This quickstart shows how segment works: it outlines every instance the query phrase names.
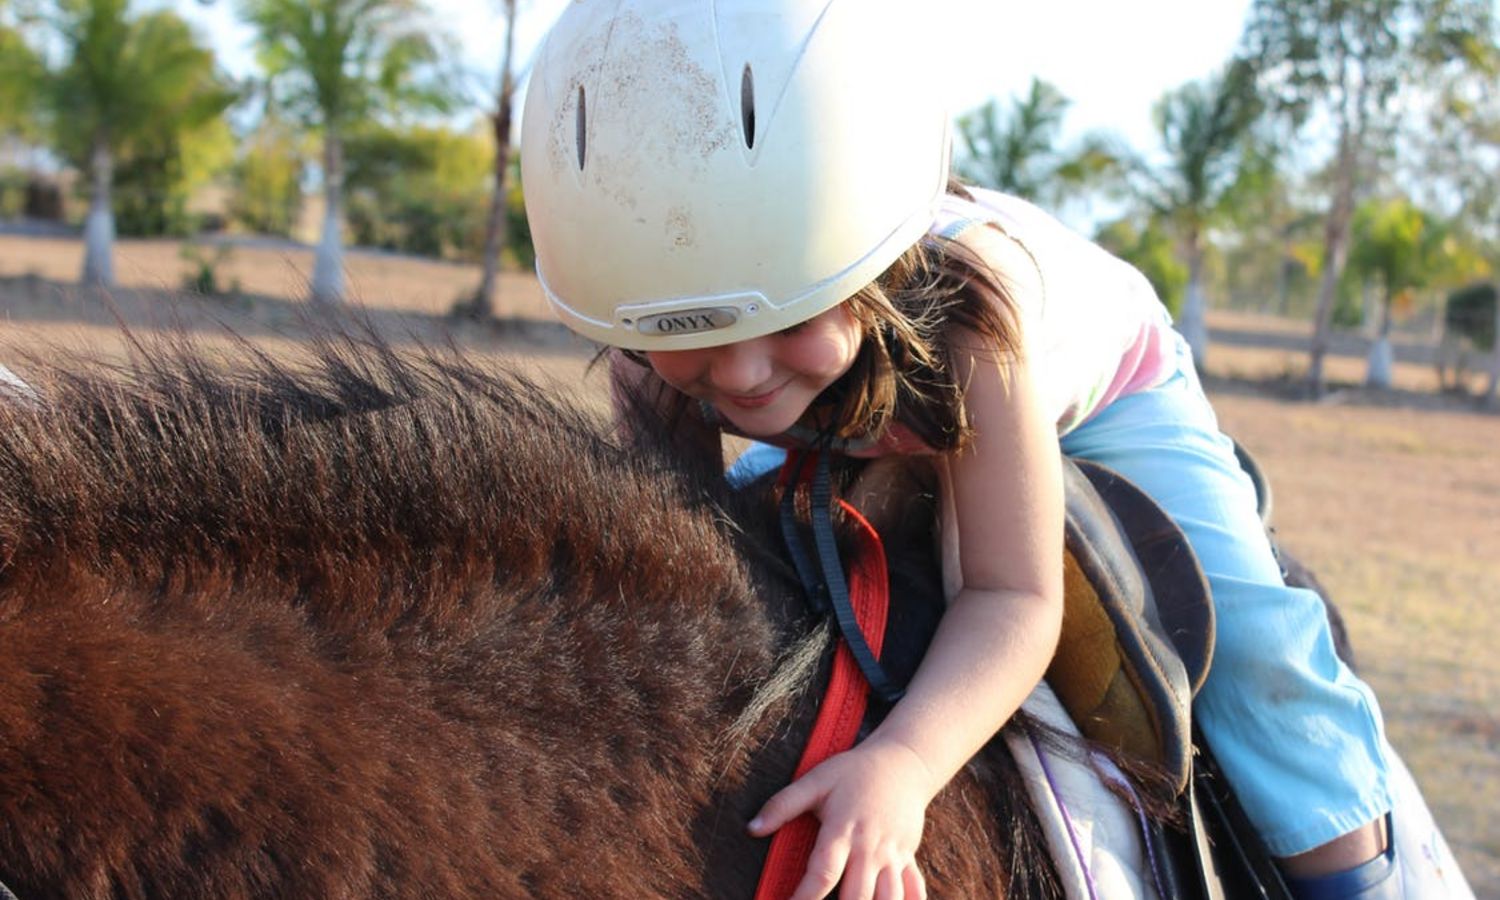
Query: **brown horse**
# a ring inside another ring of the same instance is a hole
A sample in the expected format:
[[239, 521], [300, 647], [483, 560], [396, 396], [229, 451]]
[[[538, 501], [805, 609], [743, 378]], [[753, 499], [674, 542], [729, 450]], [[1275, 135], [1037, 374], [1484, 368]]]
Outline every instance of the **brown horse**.
[[[0, 402], [0, 879], [21, 897], [253, 896], [737, 897], [751, 894], [767, 845], [744, 834], [745, 819], [788, 778], [809, 726], [832, 638], [808, 621], [792, 571], [780, 560], [770, 491], [731, 492], [717, 476], [686, 473], [660, 448], [622, 447], [606, 424], [521, 379], [437, 351], [404, 358], [377, 341], [325, 340], [316, 364], [294, 369], [248, 353], [225, 370], [183, 346], [147, 349], [132, 366], [31, 366], [43, 402]], [[935, 897], [1055, 896], [1057, 882], [1003, 741], [992, 741], [932, 804], [920, 859]], [[930, 510], [895, 510], [885, 524], [887, 546], [924, 549], [894, 563], [893, 664], [910, 669], [937, 607], [938, 583], [924, 533]]]

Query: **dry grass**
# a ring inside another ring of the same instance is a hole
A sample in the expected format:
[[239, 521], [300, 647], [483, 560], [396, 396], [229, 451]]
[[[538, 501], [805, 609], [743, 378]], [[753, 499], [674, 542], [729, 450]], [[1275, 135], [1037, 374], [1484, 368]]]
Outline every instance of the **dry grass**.
[[1500, 416], [1441, 410], [1330, 403], [1298, 403], [1222, 390], [1214, 396], [1223, 426], [1257, 454], [1274, 485], [1274, 518], [1281, 540], [1315, 570], [1346, 614], [1363, 676], [1375, 687], [1387, 719], [1389, 736], [1415, 774], [1479, 896], [1500, 896], [1500, 685], [1500, 656], [1493, 649], [1500, 623], [1500, 452]]
[[[1296, 399], [1295, 380], [1305, 369], [1305, 324], [1221, 313], [1210, 318], [1215, 340], [1206, 378], [1225, 428], [1256, 452], [1274, 483], [1277, 525], [1281, 539], [1316, 570], [1347, 615], [1364, 674], [1380, 694], [1392, 741], [1410, 763], [1479, 896], [1500, 896], [1500, 654], [1493, 649], [1500, 623], [1500, 416], [1435, 393], [1436, 378], [1417, 345], [1399, 347], [1395, 389], [1378, 393], [1355, 387], [1364, 373], [1359, 341], [1344, 339], [1328, 362], [1329, 378], [1346, 384], [1322, 403]], [[140, 328], [168, 322], [169, 296], [187, 270], [174, 242], [121, 242], [116, 264], [124, 289], [112, 295], [113, 311], [97, 295], [71, 287], [82, 260], [76, 241], [0, 237], [0, 342], [31, 350], [41, 342], [123, 352], [115, 315]], [[434, 342], [451, 337], [473, 353], [510, 360], [598, 401], [598, 377], [585, 375], [589, 349], [546, 326], [491, 327], [446, 320], [447, 308], [478, 281], [473, 268], [359, 254], [348, 259], [353, 291], [382, 330]], [[297, 352], [303, 333], [298, 300], [312, 261], [305, 250], [239, 248], [219, 271], [224, 280], [237, 279], [246, 296], [175, 310], [183, 325], [213, 334], [215, 317], [277, 352]], [[541, 321], [547, 315], [533, 278], [509, 272], [502, 283], [502, 316]]]

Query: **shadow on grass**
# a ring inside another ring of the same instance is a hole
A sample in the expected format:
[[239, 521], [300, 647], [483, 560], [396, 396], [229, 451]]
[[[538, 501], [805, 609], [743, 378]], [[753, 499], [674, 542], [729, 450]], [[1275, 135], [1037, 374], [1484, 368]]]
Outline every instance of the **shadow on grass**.
[[[1287, 331], [1210, 327], [1209, 332], [1210, 344], [1308, 353], [1310, 349], [1312, 335]], [[1390, 339], [1394, 361], [1431, 366], [1436, 364], [1438, 349], [1430, 342], [1394, 336]], [[1328, 355], [1362, 359], [1367, 358], [1373, 341], [1364, 335], [1348, 332], [1335, 331], [1330, 335]]]
[[330, 322], [352, 321], [395, 342], [412, 341], [435, 343], [466, 339], [515, 343], [531, 349], [588, 351], [590, 346], [555, 321], [527, 318], [476, 319], [461, 315], [438, 315], [392, 310], [358, 301], [326, 308], [303, 300], [236, 292], [205, 295], [182, 290], [123, 287], [104, 289], [26, 275], [0, 278], [0, 320], [20, 325], [73, 325], [236, 335], [246, 339], [273, 338], [304, 341]]
[[1317, 397], [1304, 377], [1291, 375], [1279, 375], [1263, 378], [1201, 374], [1201, 380], [1206, 391], [1211, 394], [1266, 398], [1291, 403], [1399, 408], [1427, 411], [1442, 411], [1500, 415], [1500, 405], [1486, 404], [1483, 396], [1457, 391], [1432, 392], [1397, 388], [1378, 388], [1359, 383], [1330, 381], [1325, 392]]

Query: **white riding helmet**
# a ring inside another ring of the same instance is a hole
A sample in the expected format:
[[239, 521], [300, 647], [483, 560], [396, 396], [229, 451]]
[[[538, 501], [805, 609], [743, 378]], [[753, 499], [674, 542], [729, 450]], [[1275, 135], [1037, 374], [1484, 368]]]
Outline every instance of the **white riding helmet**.
[[597, 342], [637, 350], [693, 349], [758, 337], [805, 321], [847, 299], [878, 276], [932, 225], [946, 185], [950, 148], [948, 114], [932, 88], [936, 44], [933, 8], [903, 0], [573, 0], [549, 35], [538, 56], [527, 93], [521, 134], [523, 185], [541, 285], [565, 324]]

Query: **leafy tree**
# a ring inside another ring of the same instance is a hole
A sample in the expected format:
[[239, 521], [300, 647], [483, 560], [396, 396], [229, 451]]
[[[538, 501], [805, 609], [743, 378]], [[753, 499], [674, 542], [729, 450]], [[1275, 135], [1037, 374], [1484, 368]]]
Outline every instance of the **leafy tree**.
[[113, 284], [111, 253], [115, 227], [112, 196], [117, 162], [122, 153], [166, 157], [179, 152], [184, 137], [215, 122], [236, 96], [225, 78], [216, 70], [213, 53], [199, 43], [186, 22], [172, 12], [160, 11], [133, 18], [127, 0], [56, 0], [46, 9], [46, 20], [62, 45], [64, 58], [61, 67], [49, 79], [47, 98], [61, 154], [87, 173], [92, 200], [85, 224], [84, 283]]
[[233, 171], [234, 192], [230, 201], [230, 216], [253, 232], [286, 237], [291, 236], [303, 199], [301, 186], [305, 168], [302, 140], [282, 122], [272, 116], [263, 120], [247, 141]]
[[1115, 186], [1121, 173], [1121, 156], [1111, 139], [1101, 134], [1089, 134], [1070, 150], [1058, 150], [1062, 122], [1070, 102], [1055, 86], [1034, 78], [1025, 97], [1014, 100], [1009, 116], [1002, 111], [999, 101], [992, 99], [980, 107], [959, 117], [957, 124], [958, 150], [956, 169], [962, 177], [974, 183], [1032, 199], [1040, 204], [1057, 206], [1078, 189], [1092, 187], [1107, 190]]
[[1381, 289], [1380, 320], [1377, 336], [1368, 358], [1367, 383], [1379, 387], [1390, 387], [1393, 361], [1389, 337], [1394, 303], [1402, 297], [1433, 279], [1442, 266], [1447, 232], [1433, 218], [1404, 198], [1384, 201], [1374, 200], [1362, 204], [1354, 215], [1352, 225], [1354, 239], [1349, 260], [1350, 272], [1361, 277], [1378, 281]]
[[[1495, 6], [1486, 0], [1439, 0], [1427, 17], [1423, 59], [1431, 76], [1434, 101], [1428, 105], [1425, 126], [1403, 132], [1412, 146], [1407, 156], [1415, 169], [1408, 181], [1423, 193], [1421, 201], [1450, 215], [1457, 235], [1483, 250], [1491, 271], [1500, 269], [1500, 180], [1493, 174], [1500, 169], [1500, 27]], [[1500, 347], [1493, 347], [1486, 400], [1495, 404], [1500, 383]]]
[[1324, 366], [1338, 286], [1348, 257], [1351, 220], [1358, 201], [1357, 186], [1376, 183], [1376, 149], [1393, 146], [1400, 98], [1420, 83], [1419, 65], [1457, 37], [1432, 27], [1441, 10], [1482, 0], [1252, 0], [1238, 56], [1257, 71], [1259, 91], [1270, 107], [1295, 129], [1305, 131], [1310, 122], [1332, 130], [1331, 190], [1324, 222], [1324, 252], [1308, 378], [1315, 393], [1324, 390]]
[[1231, 207], [1258, 178], [1267, 156], [1246, 146], [1251, 127], [1260, 109], [1247, 68], [1233, 65], [1226, 73], [1203, 82], [1191, 83], [1166, 95], [1155, 107], [1156, 124], [1167, 158], [1161, 167], [1138, 166], [1141, 196], [1158, 220], [1168, 225], [1177, 236], [1187, 263], [1188, 281], [1179, 327], [1192, 348], [1195, 360], [1202, 366], [1207, 346], [1204, 287], [1204, 257], [1209, 229], [1227, 218]]
[[448, 38], [436, 31], [421, 0], [238, 0], [240, 15], [255, 28], [258, 57], [268, 76], [267, 86], [274, 106], [321, 135], [325, 215], [311, 285], [314, 300], [339, 301], [344, 294], [341, 225], [343, 219], [344, 141], [350, 132], [366, 121], [397, 119], [407, 114], [447, 110], [454, 100], [453, 81], [443, 69], [443, 60], [451, 57]]
[[358, 243], [429, 256], [479, 261], [483, 248], [487, 200], [485, 186], [494, 155], [486, 134], [421, 127], [410, 129], [367, 128], [353, 134], [346, 143], [346, 183], [350, 225]]
[[[30, 142], [39, 139], [42, 127], [40, 105], [37, 101], [44, 73], [41, 60], [19, 31], [0, 22], [0, 144], [9, 139]], [[25, 208], [30, 179], [22, 172], [0, 169], [0, 216], [15, 215]]]
[[0, 137], [11, 135], [26, 139], [34, 139], [40, 135], [40, 110], [38, 100], [45, 71], [39, 56], [28, 44], [18, 29], [0, 24]]
[[1231, 305], [1249, 306], [1261, 312], [1274, 312], [1282, 316], [1311, 313], [1311, 292], [1321, 266], [1321, 243], [1314, 235], [1322, 216], [1305, 208], [1303, 197], [1306, 189], [1294, 184], [1285, 171], [1282, 156], [1271, 149], [1279, 143], [1263, 118], [1245, 146], [1239, 179], [1225, 206], [1222, 224], [1214, 228], [1216, 248], [1224, 256], [1225, 290]]
[[1488, 352], [1495, 351], [1497, 343], [1497, 327], [1500, 323], [1500, 317], [1497, 313], [1497, 289], [1494, 282], [1486, 280], [1469, 283], [1449, 293], [1444, 302], [1444, 325], [1450, 334], [1468, 340], [1475, 348]]
[[228, 124], [222, 116], [215, 115], [189, 130], [169, 128], [147, 133], [120, 152], [116, 161], [113, 205], [119, 234], [140, 236], [187, 235], [201, 227], [188, 212], [190, 196], [232, 166], [235, 143]]

